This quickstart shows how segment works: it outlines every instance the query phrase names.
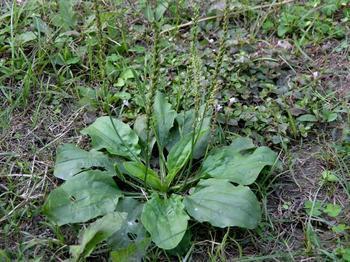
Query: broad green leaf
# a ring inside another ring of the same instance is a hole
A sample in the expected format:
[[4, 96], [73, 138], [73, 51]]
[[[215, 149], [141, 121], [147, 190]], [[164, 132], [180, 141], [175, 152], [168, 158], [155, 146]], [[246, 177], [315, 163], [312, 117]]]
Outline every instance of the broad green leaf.
[[321, 212], [322, 208], [322, 202], [318, 201], [311, 201], [309, 200], [304, 203], [305, 210], [306, 208], [306, 213], [310, 216], [318, 217], [319, 216], [323, 213]]
[[17, 36], [17, 42], [18, 40], [21, 44], [25, 44], [26, 43], [34, 40], [38, 38], [37, 37], [35, 33], [30, 31], [27, 31], [27, 32], [20, 34]]
[[235, 147], [227, 146], [218, 149], [210, 153], [203, 163], [202, 169], [202, 173], [218, 179], [226, 179], [242, 185], [248, 185], [254, 183], [260, 173], [265, 166], [273, 166], [277, 160], [277, 154], [267, 147], [259, 147], [252, 153], [248, 153], [244, 154], [236, 151]]
[[153, 9], [152, 11], [152, 7], [149, 3], [145, 8], [144, 13], [145, 17], [148, 21], [152, 23], [152, 21], [153, 23], [155, 19], [155, 15]]
[[[119, 201], [117, 206], [116, 211], [128, 213], [127, 217], [124, 222], [122, 229], [117, 232], [109, 239], [108, 244], [115, 250], [126, 247], [130, 244], [135, 242], [139, 242], [146, 237], [146, 231], [140, 221], [141, 213], [143, 209], [143, 204], [136, 200], [131, 197], [127, 197], [120, 200]], [[133, 236], [133, 238], [129, 238], [128, 234]]]
[[172, 195], [166, 199], [161, 199], [158, 194], [153, 194], [151, 200], [148, 201], [144, 206], [141, 217], [141, 220], [144, 226], [151, 236], [152, 241], [159, 247], [167, 250], [175, 248], [179, 244], [183, 237], [186, 231], [189, 218], [184, 209], [184, 205], [182, 202], [182, 197], [178, 195]]
[[88, 257], [96, 247], [98, 244], [110, 237], [114, 233], [119, 230], [120, 230], [127, 216], [127, 213], [114, 212], [108, 214], [92, 223], [85, 229], [80, 233], [80, 238], [79, 245], [75, 245], [70, 247], [70, 252], [73, 257], [73, 261], [78, 261], [82, 258]]
[[340, 225], [336, 225], [332, 227], [332, 231], [335, 233], [339, 234], [340, 233], [346, 233], [344, 232], [350, 229], [350, 227], [344, 224], [338, 224]]
[[150, 130], [150, 141], [147, 147], [147, 120], [146, 115], [139, 115], [136, 119], [133, 128], [139, 138], [139, 143], [141, 147], [141, 155], [145, 160], [147, 157], [147, 153], [146, 151], [148, 147], [149, 153], [151, 153], [156, 140], [156, 139], [153, 134], [152, 130]]
[[[173, 146], [180, 141], [181, 138], [186, 135], [193, 132], [193, 128], [195, 117], [195, 110], [187, 110], [189, 111], [179, 113], [176, 118], [177, 128], [173, 128], [170, 133], [169, 141], [166, 147], [170, 151]], [[198, 123], [197, 132], [201, 133], [204, 132], [201, 136], [197, 141], [193, 151], [193, 158], [197, 159], [201, 158], [205, 153], [208, 145], [210, 134], [210, 117], [205, 117], [202, 122], [200, 129], [199, 127], [200, 123]], [[202, 115], [205, 107], [202, 107], [199, 113]]]
[[40, 17], [33, 17], [34, 22], [34, 26], [36, 32], [37, 30], [38, 32], [46, 34], [46, 35], [50, 33], [51, 32], [50, 28], [47, 23], [43, 21]]
[[325, 121], [329, 122], [333, 122], [334, 121], [338, 118], [338, 114], [335, 112], [330, 111], [326, 110], [323, 110], [322, 113], [322, 117]]
[[171, 149], [167, 158], [167, 162], [168, 174], [165, 179], [166, 185], [169, 186], [175, 177], [176, 175], [187, 162], [190, 156], [192, 147], [192, 138], [193, 134], [191, 133], [185, 136], [176, 144]]
[[256, 227], [260, 221], [261, 215], [260, 205], [254, 193], [247, 186], [234, 186], [226, 180], [206, 179], [208, 180], [203, 180], [198, 184], [194, 193], [185, 198], [184, 202], [187, 212], [195, 219], [200, 222], [208, 222], [212, 225], [220, 228], [232, 226], [236, 226], [244, 228], [252, 229]]
[[[166, 186], [169, 187], [176, 175], [187, 162], [189, 159], [191, 155], [192, 145], [192, 139], [193, 133], [190, 133], [182, 137], [180, 141], [172, 147], [167, 158], [167, 162], [168, 174], [165, 179]], [[207, 130], [204, 130], [199, 133], [197, 137], [197, 141], [201, 139], [205, 134]]]
[[115, 84], [116, 87], [123, 87], [125, 84], [125, 80], [121, 78], [118, 78], [117, 82]]
[[[144, 238], [141, 242], [137, 243], [132, 243], [127, 246], [127, 247], [114, 251], [111, 252], [110, 255], [112, 262], [139, 262], [143, 261], [142, 258], [147, 254], [143, 251], [147, 250], [148, 247], [150, 243], [151, 242], [149, 238]], [[139, 253], [143, 253], [142, 257]]]
[[[102, 149], [106, 149], [110, 154], [126, 157], [132, 159], [136, 158], [136, 156], [140, 154], [141, 150], [138, 143], [139, 139], [135, 132], [126, 124], [116, 119], [113, 119], [107, 116], [99, 118], [92, 124], [86, 128], [81, 131], [82, 134], [91, 136], [92, 141], [92, 145], [94, 149], [98, 150]], [[114, 124], [113, 127], [112, 120]]]
[[78, 57], [75, 57], [71, 58], [65, 61], [66, 63], [66, 65], [71, 65], [76, 64], [80, 62], [80, 58]]
[[97, 100], [98, 95], [95, 89], [87, 87], [81, 86], [79, 86], [78, 89], [80, 99], [78, 102], [80, 105], [89, 106], [89, 108], [97, 108], [98, 106], [98, 98]]
[[166, 11], [169, 5], [169, 1], [167, 0], [163, 0], [158, 2], [159, 3], [155, 11], [155, 19], [158, 21], [162, 19], [164, 14]]
[[256, 147], [251, 139], [247, 137], [239, 137], [235, 139], [234, 139], [230, 145], [230, 149], [231, 147], [234, 151], [232, 152], [242, 152], [242, 151], [256, 148]]
[[146, 115], [138, 115], [136, 119], [133, 128], [134, 130], [142, 142], [146, 143], [147, 139], [147, 119]]
[[278, 35], [279, 37], [283, 37], [289, 30], [285, 25], [281, 24], [278, 26]]
[[330, 204], [327, 204], [323, 211], [328, 215], [331, 217], [336, 217], [340, 214], [342, 210], [341, 206], [337, 204], [333, 204], [329, 203]]
[[43, 207], [43, 212], [52, 220], [59, 225], [84, 222], [94, 218], [114, 211], [117, 205], [118, 201], [122, 194], [116, 185], [112, 177], [104, 172], [99, 171], [86, 171], [75, 176], [68, 180], [50, 193]]
[[176, 112], [171, 108], [171, 104], [169, 103], [168, 102], [164, 94], [160, 92], [157, 92], [155, 98], [154, 107], [153, 105], [154, 111], [154, 127], [156, 135], [158, 142], [162, 148], [166, 145], [169, 134], [170, 129], [173, 127], [175, 118], [176, 118]]
[[120, 230], [114, 233], [108, 240], [108, 245], [114, 250], [111, 254], [113, 261], [140, 261], [146, 254], [147, 249], [150, 243], [150, 239], [147, 235], [147, 233], [140, 220], [141, 213], [143, 209], [143, 204], [136, 200], [130, 197], [126, 197], [118, 202], [117, 211], [122, 212], [126, 212], [127, 216]]
[[120, 78], [124, 79], [125, 80], [131, 79], [135, 78], [134, 74], [132, 70], [128, 68], [129, 69], [126, 69], [121, 73]]
[[[197, 134], [199, 133], [201, 134], [199, 138], [197, 140], [193, 150], [193, 157], [194, 159], [198, 159], [202, 158], [205, 154], [207, 150], [210, 139], [210, 128], [211, 118], [209, 117], [205, 117], [207, 118], [204, 118], [200, 128], [199, 127], [198, 125], [197, 129]], [[200, 123], [197, 124], [199, 125]]]
[[123, 71], [119, 77], [116, 84], [114, 84], [118, 87], [121, 87], [125, 85], [127, 80], [130, 79], [134, 78], [134, 75], [132, 70], [131, 69], [127, 69]]
[[185, 256], [188, 252], [191, 247], [192, 243], [191, 242], [192, 234], [190, 229], [187, 229], [187, 230], [184, 236], [180, 242], [174, 249], [168, 250], [167, 249], [167, 253], [173, 256]]
[[[145, 181], [146, 175], [146, 166], [140, 162], [124, 162], [124, 167], [127, 172], [127, 174], [131, 176], [131, 177], [135, 177], [143, 182]], [[147, 178], [146, 183], [154, 189], [159, 190], [161, 189], [162, 185], [157, 173], [150, 168], [148, 168], [147, 171]]]
[[297, 121], [302, 122], [317, 122], [317, 118], [314, 115], [310, 114], [304, 114], [306, 115], [299, 116], [297, 119]]
[[155, 9], [156, 10], [153, 10], [151, 4], [147, 4], [144, 11], [145, 18], [150, 22], [158, 21], [162, 19], [163, 16], [169, 5], [168, 1], [166, 0], [161, 0], [163, 1], [159, 1], [159, 3]]
[[114, 167], [110, 159], [101, 152], [95, 151], [93, 150], [89, 152], [79, 148], [73, 144], [63, 144], [57, 149], [57, 153], [56, 158], [54, 170], [54, 176], [64, 180], [67, 180], [71, 178], [75, 175], [87, 169], [94, 168], [102, 168], [106, 170], [111, 176], [115, 175]]
[[333, 171], [328, 170], [324, 170], [322, 173], [322, 179], [326, 182], [338, 182], [339, 180], [338, 178]]

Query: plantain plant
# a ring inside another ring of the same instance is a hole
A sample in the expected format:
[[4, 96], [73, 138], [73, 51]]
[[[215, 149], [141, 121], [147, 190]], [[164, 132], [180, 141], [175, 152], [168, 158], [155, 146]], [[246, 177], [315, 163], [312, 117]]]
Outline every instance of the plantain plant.
[[[97, 245], [104, 241], [110, 246], [112, 261], [137, 260], [144, 255], [151, 241], [157, 246], [165, 250], [174, 250], [188, 240], [190, 230], [188, 226], [190, 220], [211, 224], [212, 226], [222, 228], [235, 226], [240, 228], [253, 229], [259, 224], [261, 213], [260, 203], [250, 187], [264, 168], [273, 166], [277, 160], [277, 154], [267, 147], [256, 147], [250, 138], [238, 137], [225, 146], [213, 147], [210, 138], [213, 133], [213, 101], [215, 94], [209, 93], [205, 103], [200, 95], [199, 80], [199, 64], [195, 46], [192, 44], [192, 66], [193, 82], [196, 90], [195, 105], [193, 109], [178, 111], [169, 102], [165, 94], [157, 89], [159, 74], [159, 32], [156, 24], [155, 40], [152, 63], [153, 67], [149, 89], [145, 97], [147, 104], [144, 115], [140, 115], [132, 125], [110, 116], [102, 116], [80, 132], [91, 138], [91, 149], [86, 151], [72, 144], [63, 144], [57, 150], [54, 175], [65, 182], [50, 193], [43, 207], [44, 214], [58, 226], [75, 223], [89, 223], [80, 233], [79, 244], [69, 247], [73, 260], [78, 261], [90, 255]], [[224, 47], [220, 45], [215, 71], [220, 70]], [[217, 81], [213, 81], [212, 92], [217, 92]], [[227, 32], [228, 9], [226, 6], [225, 15], [226, 30]], [[194, 39], [198, 18], [196, 14], [194, 25]]]
[[[92, 124], [80, 132], [91, 137], [91, 148], [90, 152], [79, 148], [72, 144], [64, 144], [58, 148], [54, 172], [55, 176], [66, 181], [62, 185], [51, 192], [43, 208], [45, 214], [59, 226], [67, 224], [88, 222], [97, 217], [102, 217], [82, 231], [79, 246], [72, 246], [71, 251], [75, 259], [88, 256], [98, 242], [108, 240], [116, 256], [124, 249], [130, 249], [139, 254], [145, 247], [149, 238], [159, 247], [167, 250], [176, 248], [185, 235], [190, 219], [201, 222], [207, 222], [216, 227], [222, 228], [235, 226], [243, 228], [252, 229], [258, 225], [261, 214], [260, 205], [258, 199], [248, 186], [253, 184], [264, 167], [274, 165], [278, 156], [267, 147], [256, 147], [249, 138], [238, 137], [229, 145], [213, 149], [205, 155], [210, 131], [208, 118], [204, 119], [201, 126], [193, 132], [194, 110], [176, 113], [161, 92], [157, 92], [154, 105], [154, 117], [151, 140], [154, 147], [146, 147], [146, 119], [141, 115], [136, 121], [133, 128], [117, 119], [105, 116], [99, 118]], [[145, 166], [147, 154], [146, 150], [152, 151], [149, 167]], [[196, 141], [192, 147], [193, 136]]]

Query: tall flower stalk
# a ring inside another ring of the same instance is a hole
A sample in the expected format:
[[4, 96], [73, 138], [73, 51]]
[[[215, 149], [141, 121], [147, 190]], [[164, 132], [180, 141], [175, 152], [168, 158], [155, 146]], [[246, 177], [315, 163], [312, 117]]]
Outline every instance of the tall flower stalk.
[[226, 42], [228, 34], [229, 12], [229, 0], [226, 0], [225, 5], [223, 20], [223, 34], [220, 39], [218, 55], [216, 57], [215, 67], [212, 76], [211, 80], [211, 84], [209, 87], [205, 109], [204, 115], [209, 108], [212, 108], [211, 133], [211, 139], [215, 132], [217, 125], [217, 117], [218, 111], [215, 105], [215, 99], [220, 89], [220, 85], [218, 79], [219, 74], [222, 67], [223, 58], [226, 51]]
[[[201, 62], [197, 50], [196, 46], [198, 35], [198, 23], [200, 12], [198, 4], [194, 4], [194, 17], [192, 30], [191, 35], [191, 47], [190, 51], [191, 53], [191, 57], [190, 61], [191, 61], [189, 73], [190, 73], [191, 84], [195, 91], [194, 96], [194, 117], [192, 127], [192, 132], [193, 132], [191, 144], [191, 153], [189, 159], [190, 159], [189, 164], [190, 168], [192, 165], [194, 150], [195, 145], [197, 141], [198, 137], [197, 131], [201, 129], [200, 113], [201, 95], [200, 79], [201, 77]], [[190, 175], [191, 169], [189, 168], [186, 171], [186, 173], [184, 181], [183, 186], [186, 185], [188, 179]]]
[[94, 0], [94, 8], [96, 20], [96, 24], [98, 37], [99, 44], [98, 51], [98, 62], [100, 73], [100, 78], [104, 81], [105, 76], [104, 65], [104, 60], [103, 56], [104, 52], [104, 42], [102, 26], [100, 12], [99, 7], [99, 0]]
[[147, 101], [146, 102], [146, 132], [147, 136], [146, 141], [147, 146], [146, 159], [146, 166], [145, 177], [144, 182], [146, 187], [148, 168], [149, 168], [151, 155], [150, 148], [150, 140], [152, 123], [153, 107], [154, 100], [159, 82], [160, 70], [160, 48], [159, 43], [160, 37], [159, 24], [155, 20], [152, 25], [154, 31], [153, 48], [152, 53], [151, 70], [151, 74], [150, 83], [148, 91], [148, 96], [146, 96]]

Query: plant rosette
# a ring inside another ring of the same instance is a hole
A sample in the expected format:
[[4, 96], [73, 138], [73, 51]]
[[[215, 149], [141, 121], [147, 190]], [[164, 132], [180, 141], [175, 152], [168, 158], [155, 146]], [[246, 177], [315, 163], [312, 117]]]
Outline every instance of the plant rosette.
[[216, 227], [222, 228], [235, 226], [253, 230], [259, 223], [261, 216], [261, 209], [259, 201], [249, 186], [255, 182], [258, 176], [265, 167], [272, 167], [278, 162], [277, 154], [267, 147], [256, 147], [250, 138], [239, 137], [233, 140], [230, 145], [212, 149], [207, 153], [210, 131], [210, 117], [204, 116], [204, 107], [199, 112], [202, 116], [198, 122], [194, 110], [176, 113], [162, 92], [157, 92], [153, 108], [153, 114], [150, 135], [147, 136], [146, 118], [142, 116], [136, 119], [133, 128], [117, 119], [107, 116], [97, 118], [95, 122], [81, 131], [82, 135], [88, 135], [91, 139], [91, 151], [85, 151], [72, 144], [62, 144], [57, 151], [54, 176], [66, 181], [50, 193], [43, 207], [43, 212], [51, 221], [60, 226], [73, 223], [84, 223], [99, 218], [81, 231], [79, 245], [71, 246], [71, 255], [77, 260], [88, 256], [100, 242], [107, 241], [112, 250], [111, 257], [116, 260], [124, 255], [139, 257], [143, 255], [151, 240], [160, 248], [170, 250], [176, 248], [184, 237], [190, 218], [199, 222], [206, 222]]

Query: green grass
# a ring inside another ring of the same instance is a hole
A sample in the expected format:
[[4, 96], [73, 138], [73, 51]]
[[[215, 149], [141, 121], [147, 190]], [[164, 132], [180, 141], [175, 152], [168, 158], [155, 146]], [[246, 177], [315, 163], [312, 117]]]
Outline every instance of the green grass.
[[[312, 258], [316, 260], [349, 261], [349, 218], [345, 215], [349, 210], [349, 139], [346, 132], [349, 128], [349, 76], [350, 60], [349, 23], [350, 1], [331, 0], [285, 3], [258, 0], [256, 4], [242, 0], [234, 7], [229, 26], [228, 44], [219, 78], [220, 91], [214, 102], [222, 107], [217, 116], [221, 141], [228, 142], [237, 134], [251, 136], [257, 144], [270, 146], [281, 155], [284, 170], [266, 174], [260, 178], [255, 188], [263, 204], [264, 218], [258, 229], [250, 231], [233, 228], [221, 230], [205, 225], [193, 224], [192, 248], [183, 256], [190, 260], [211, 260], [264, 261], [268, 260], [299, 261], [303, 258]], [[78, 131], [98, 117], [109, 112], [124, 121], [132, 123], [138, 115], [145, 113], [145, 101], [138, 90], [147, 86], [151, 75], [151, 52], [153, 29], [146, 11], [146, 1], [83, 1], [76, 5], [71, 1], [43, 1], [29, 0], [22, 3], [0, 2], [0, 251], [0, 259], [23, 260], [38, 258], [49, 260], [66, 259], [69, 255], [69, 245], [77, 243], [79, 227], [69, 226], [60, 229], [41, 215], [41, 207], [48, 193], [60, 183], [52, 174], [55, 151], [59, 144], [70, 142], [86, 146], [88, 141]], [[194, 11], [190, 1], [171, 1], [163, 15], [160, 44], [160, 74], [158, 88], [164, 91], [178, 110], [192, 108], [195, 104], [189, 68], [191, 37], [191, 21]], [[222, 29], [220, 23], [221, 12], [209, 4], [201, 3], [201, 12], [196, 49], [201, 60], [200, 85], [203, 90], [209, 87]], [[343, 210], [335, 219], [322, 212], [319, 216], [308, 215], [304, 207], [306, 201], [339, 204]], [[175, 259], [161, 250], [151, 247], [146, 260]], [[338, 178], [337, 182], [322, 181], [322, 173], [326, 169]], [[92, 257], [108, 258], [107, 246], [101, 246]], [[333, 226], [343, 224], [345, 228], [342, 232], [334, 232]], [[96, 3], [101, 21], [96, 20]]]

